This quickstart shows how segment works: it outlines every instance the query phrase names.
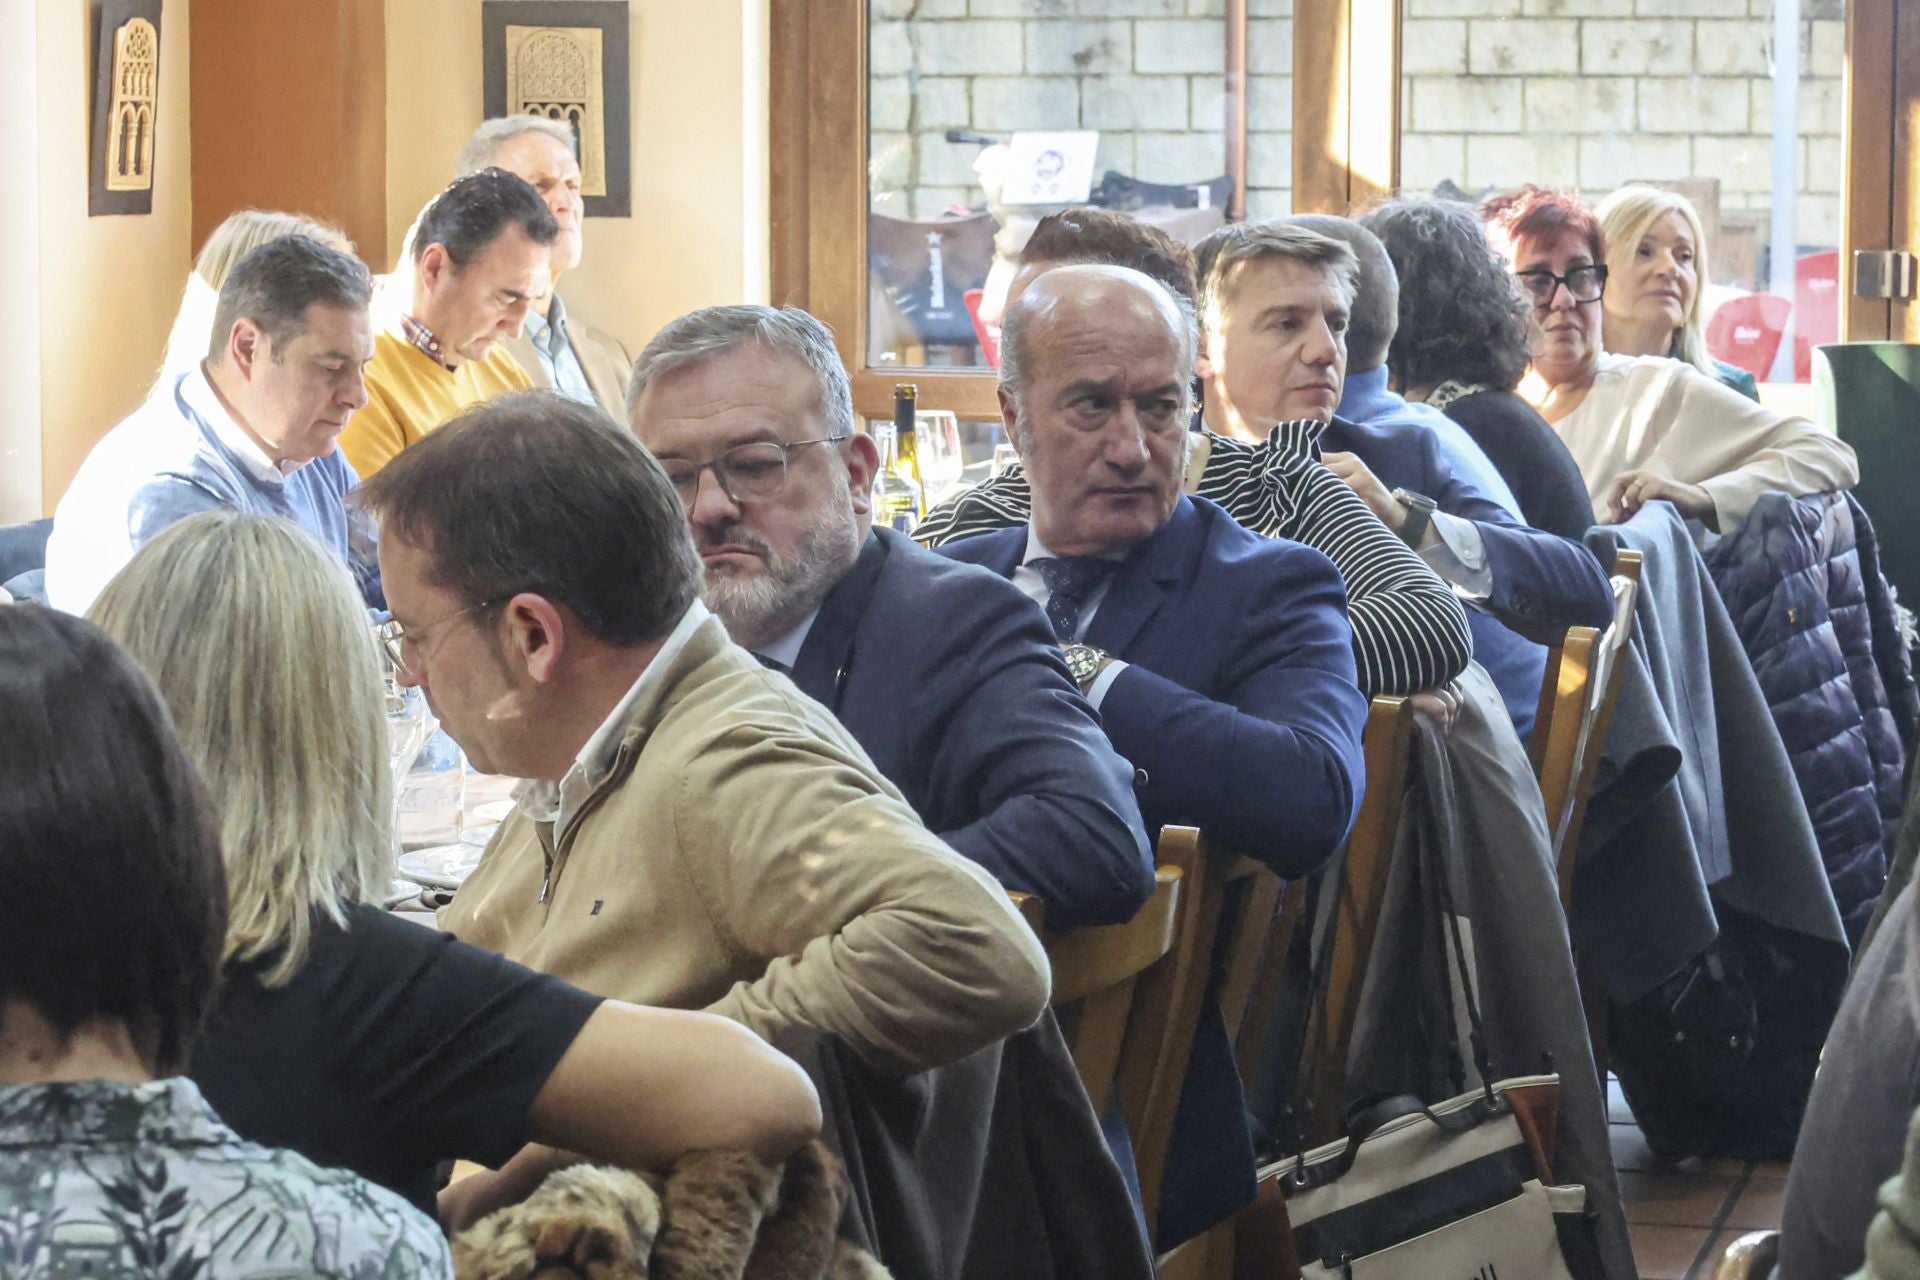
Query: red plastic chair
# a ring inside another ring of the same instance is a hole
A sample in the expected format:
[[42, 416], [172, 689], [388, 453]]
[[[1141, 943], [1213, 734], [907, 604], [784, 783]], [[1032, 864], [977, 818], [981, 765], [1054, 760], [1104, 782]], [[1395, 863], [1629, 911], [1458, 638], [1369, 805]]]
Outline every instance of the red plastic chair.
[[995, 369], [999, 368], [999, 350], [1001, 335], [1001, 325], [983, 323], [979, 314], [984, 292], [981, 287], [965, 290], [963, 297], [964, 304], [972, 323], [983, 356], [988, 366]]
[[1751, 293], [1728, 299], [1715, 310], [1708, 324], [1706, 342], [1711, 356], [1746, 370], [1760, 380], [1769, 379], [1793, 304], [1776, 294]]
[[1796, 295], [1794, 347], [1795, 381], [1804, 382], [1811, 379], [1811, 355], [1813, 347], [1839, 342], [1840, 268], [1838, 251], [1831, 250], [1802, 256], [1797, 260], [1795, 274]]

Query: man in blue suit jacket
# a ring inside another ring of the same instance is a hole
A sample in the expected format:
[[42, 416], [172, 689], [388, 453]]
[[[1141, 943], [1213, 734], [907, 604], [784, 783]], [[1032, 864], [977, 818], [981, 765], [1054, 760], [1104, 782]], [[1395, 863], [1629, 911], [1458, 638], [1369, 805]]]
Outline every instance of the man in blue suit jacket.
[[[1525, 525], [1473, 480], [1443, 436], [1382, 385], [1376, 387], [1397, 320], [1397, 288], [1390, 259], [1376, 237], [1349, 219], [1305, 216], [1273, 224], [1234, 224], [1210, 235], [1197, 252], [1208, 351], [1201, 363], [1207, 425], [1230, 436], [1263, 441], [1277, 422], [1342, 478], [1468, 600], [1476, 657], [1494, 679], [1521, 734], [1531, 729], [1546, 656], [1540, 645], [1575, 625], [1605, 627], [1612, 617], [1610, 588], [1597, 559], [1580, 544]], [[1351, 367], [1360, 384], [1349, 397], [1346, 383]], [[1347, 410], [1368, 415], [1351, 422]]]
[[674, 320], [653, 339], [636, 364], [631, 423], [680, 489], [706, 570], [705, 596], [735, 638], [834, 712], [932, 831], [1008, 885], [1040, 896], [1054, 927], [1116, 923], [1130, 918], [1153, 889], [1152, 860], [1134, 794], [1135, 771], [1110, 747], [1093, 712], [1072, 682], [1041, 610], [1003, 580], [930, 553], [891, 529], [871, 529], [871, 486], [879, 459], [869, 437], [854, 432], [850, 390], [827, 328], [802, 310], [741, 306], [709, 308]]
[[[1181, 493], [1193, 437], [1186, 429], [1196, 334], [1191, 309], [1139, 272], [1108, 266], [1059, 266], [1041, 276], [1010, 308], [1003, 335], [1000, 404], [1032, 489], [1032, 523], [949, 543], [941, 553], [992, 568], [1043, 603], [1076, 677], [1099, 710], [1114, 745], [1136, 766], [1142, 810], [1151, 832], [1168, 822], [1193, 825], [1293, 878], [1323, 866], [1345, 838], [1364, 784], [1360, 737], [1367, 706], [1357, 687], [1341, 579], [1327, 557], [1299, 544], [1252, 534], [1213, 503]], [[1157, 1246], [1165, 1250], [1231, 1215], [1252, 1196], [1254, 1163], [1241, 1089], [1216, 1006], [1210, 1000], [1195, 1041], [1158, 1212]]]

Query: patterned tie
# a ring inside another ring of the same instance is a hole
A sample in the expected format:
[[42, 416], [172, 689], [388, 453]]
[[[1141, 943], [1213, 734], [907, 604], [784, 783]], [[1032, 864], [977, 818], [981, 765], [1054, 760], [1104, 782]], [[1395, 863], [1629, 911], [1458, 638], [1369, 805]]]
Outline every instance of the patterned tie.
[[1061, 643], [1072, 643], [1077, 636], [1081, 612], [1089, 599], [1117, 568], [1116, 562], [1098, 557], [1043, 558], [1030, 562], [1040, 573], [1049, 593], [1045, 612]]

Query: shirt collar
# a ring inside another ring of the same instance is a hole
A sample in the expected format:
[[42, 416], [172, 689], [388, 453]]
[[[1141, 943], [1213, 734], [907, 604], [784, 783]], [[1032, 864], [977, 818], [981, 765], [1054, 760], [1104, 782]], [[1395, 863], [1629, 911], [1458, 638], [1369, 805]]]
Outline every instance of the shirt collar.
[[752, 650], [760, 657], [779, 663], [790, 671], [796, 668], [799, 654], [820, 611], [820, 606], [816, 606], [799, 624], [771, 642]]
[[236, 421], [210, 383], [203, 366], [197, 366], [183, 378], [180, 393], [187, 406], [207, 423], [220, 443], [239, 460], [250, 475], [258, 482], [275, 485], [283, 484], [286, 476], [305, 464], [291, 460], [276, 462], [248, 432]]
[[232, 1132], [219, 1120], [192, 1081], [182, 1076], [132, 1085], [102, 1080], [0, 1087], [0, 1149], [57, 1145], [96, 1146], [130, 1144], [139, 1146], [223, 1145], [238, 1141]]
[[408, 342], [442, 367], [450, 370], [454, 367], [445, 359], [445, 347], [428, 327], [410, 315], [401, 315], [401, 322], [403, 333]]
[[613, 767], [632, 715], [641, 700], [665, 678], [665, 673], [710, 614], [702, 602], [696, 598], [627, 692], [582, 747], [572, 767], [558, 783], [545, 779], [524, 779], [514, 788], [513, 797], [532, 820], [559, 824], [566, 813], [578, 810], [578, 805], [602, 783]]
[[1038, 560], [1056, 558], [1054, 553], [1040, 540], [1031, 521], [1028, 525], [1028, 536], [1022, 566], [1029, 565]]
[[556, 357], [561, 349], [568, 345], [564, 304], [557, 293], [551, 296], [548, 312], [545, 316], [529, 308], [523, 327], [529, 339], [551, 357]]
[[1343, 383], [1342, 395], [1335, 416], [1357, 421], [1365, 421], [1393, 407], [1392, 401], [1400, 398], [1388, 389], [1388, 370], [1382, 365], [1373, 369], [1358, 373], [1348, 372]]

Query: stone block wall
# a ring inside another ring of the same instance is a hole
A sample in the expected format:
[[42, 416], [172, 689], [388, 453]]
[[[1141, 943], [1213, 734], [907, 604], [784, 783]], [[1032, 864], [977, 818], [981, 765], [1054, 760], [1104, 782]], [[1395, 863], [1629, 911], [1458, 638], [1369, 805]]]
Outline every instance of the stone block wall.
[[[1405, 188], [1426, 190], [1447, 179], [1470, 193], [1530, 181], [1576, 186], [1593, 199], [1632, 179], [1718, 178], [1722, 227], [1754, 227], [1763, 240], [1772, 205], [1772, 0], [1406, 0], [1403, 46], [1401, 175]], [[1796, 225], [1800, 243], [1828, 247], [1838, 243], [1844, 22], [1840, 0], [1806, 0], [1800, 25], [1799, 140]]]
[[[978, 203], [972, 168], [978, 146], [946, 142], [945, 131], [958, 127], [1001, 136], [1016, 130], [1099, 130], [1102, 136], [1094, 177], [1111, 168], [1151, 182], [1200, 182], [1225, 173], [1224, 0], [870, 0], [870, 183], [876, 209], [898, 216], [932, 217], [951, 204]], [[1249, 0], [1249, 210], [1258, 217], [1289, 210], [1292, 37], [1292, 0]]]
[[[1403, 187], [1425, 191], [1446, 180], [1469, 192], [1531, 181], [1575, 185], [1594, 198], [1627, 180], [1717, 177], [1723, 225], [1763, 226], [1771, 210], [1771, 0], [1405, 0], [1401, 114]], [[978, 203], [971, 166], [979, 148], [945, 141], [949, 127], [1003, 135], [1017, 129], [1097, 129], [1103, 134], [1095, 176], [1109, 167], [1157, 183], [1198, 181], [1224, 173], [1224, 0], [871, 0], [871, 185], [877, 208], [897, 216], [932, 217], [949, 205]], [[1830, 246], [1838, 241], [1844, 25], [1841, 0], [1802, 0], [1797, 227], [1802, 244]], [[1249, 0], [1249, 213], [1260, 218], [1289, 211], [1291, 178], [1292, 0]]]

